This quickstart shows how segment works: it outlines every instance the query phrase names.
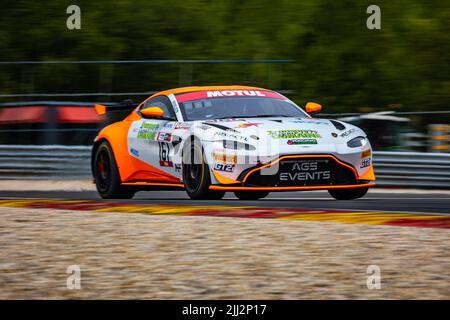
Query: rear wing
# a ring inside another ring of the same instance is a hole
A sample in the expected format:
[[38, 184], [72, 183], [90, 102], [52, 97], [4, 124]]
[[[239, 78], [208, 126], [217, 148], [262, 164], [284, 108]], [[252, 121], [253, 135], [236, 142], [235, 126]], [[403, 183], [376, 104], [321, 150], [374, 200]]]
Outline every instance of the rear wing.
[[139, 104], [134, 102], [131, 100], [125, 100], [120, 103], [104, 105], [105, 104], [95, 104], [94, 108], [97, 113], [97, 114], [102, 115], [106, 114], [108, 112], [112, 112], [116, 111], [119, 112], [130, 111], [137, 107]]

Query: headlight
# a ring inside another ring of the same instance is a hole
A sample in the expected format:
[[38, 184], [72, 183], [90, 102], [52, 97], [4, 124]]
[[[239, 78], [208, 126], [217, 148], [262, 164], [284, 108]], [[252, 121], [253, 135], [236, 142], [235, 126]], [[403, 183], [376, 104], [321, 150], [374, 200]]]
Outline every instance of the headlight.
[[232, 140], [222, 140], [223, 146], [223, 148], [237, 150], [250, 150], [252, 151], [257, 149], [253, 146], [249, 144], [236, 141]]
[[367, 143], [367, 139], [364, 137], [360, 136], [355, 138], [354, 138], [347, 142], [348, 147], [352, 148], [365, 146]]

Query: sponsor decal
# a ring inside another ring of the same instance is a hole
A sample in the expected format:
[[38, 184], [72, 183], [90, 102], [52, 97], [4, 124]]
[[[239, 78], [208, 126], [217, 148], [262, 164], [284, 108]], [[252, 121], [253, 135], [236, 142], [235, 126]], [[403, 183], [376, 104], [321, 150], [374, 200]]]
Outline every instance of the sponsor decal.
[[312, 139], [321, 138], [321, 136], [317, 131], [313, 130], [280, 130], [276, 131], [272, 130], [267, 131], [267, 132], [272, 138], [277, 139], [293, 139], [304, 138], [308, 138]]
[[168, 161], [160, 160], [159, 163], [161, 167], [173, 167], [173, 163], [170, 161]]
[[266, 96], [263, 92], [255, 90], [224, 90], [220, 91], [216, 90], [218, 91], [207, 91], [207, 94], [206, 92], [208, 98], [214, 97], [235, 96], [253, 96], [266, 97]]
[[371, 158], [367, 158], [369, 159], [365, 159], [361, 160], [361, 163], [360, 168], [365, 168], [370, 166], [371, 164]]
[[175, 124], [175, 122], [169, 122], [165, 123], [162, 127], [165, 128], [173, 128]]
[[229, 138], [242, 141], [248, 141], [248, 137], [245, 137], [231, 132], [225, 131], [214, 132], [214, 136], [224, 138]]
[[319, 165], [323, 162], [325, 163], [327, 160], [321, 162], [314, 160], [307, 160], [309, 161], [294, 162], [291, 168], [291, 172], [284, 172], [280, 173], [279, 178], [282, 181], [287, 181], [291, 182], [298, 181], [308, 181], [327, 180], [331, 179], [331, 172], [328, 170], [319, 170]]
[[163, 132], [158, 132], [157, 139], [157, 141], [162, 142], [171, 142], [172, 140], [172, 135], [171, 133]]
[[174, 164], [175, 173], [176, 172], [181, 172], [181, 164]]
[[130, 153], [136, 157], [139, 157], [139, 151], [133, 148], [130, 148]]
[[329, 125], [329, 122], [325, 120], [309, 118], [301, 118], [297, 119], [290, 121], [294, 123], [308, 124], [325, 125]]
[[312, 144], [316, 144], [318, 143], [316, 139], [291, 139], [287, 141], [288, 146], [289, 145], [297, 145]]
[[153, 132], [139, 131], [137, 137], [137, 139], [142, 140], [155, 140], [156, 132]]
[[143, 122], [141, 126], [141, 129], [155, 130], [159, 128], [159, 124], [144, 122]]
[[368, 149], [364, 151], [361, 153], [361, 158], [366, 158], [371, 156], [372, 154], [371, 149]]
[[178, 122], [174, 125], [174, 129], [184, 130], [188, 130], [190, 129], [192, 125], [190, 124], [182, 123]]
[[215, 151], [212, 155], [214, 162], [220, 163], [231, 164], [236, 164], [237, 162], [237, 155], [232, 155], [221, 152], [219, 152]]
[[340, 137], [346, 137], [353, 133], [357, 131], [357, 129], [353, 128], [351, 129], [350, 129], [340, 134]]
[[166, 142], [159, 142], [159, 162], [160, 166], [165, 167], [173, 167], [173, 163], [170, 158], [170, 144]]
[[235, 166], [234, 164], [216, 163], [214, 166], [214, 170], [227, 172], [231, 172], [233, 171]]
[[144, 122], [143, 122], [140, 127], [137, 135], [137, 139], [140, 140], [155, 140], [156, 134], [157, 129], [159, 128], [159, 124]]
[[246, 122], [247, 123], [242, 123], [237, 125], [235, 128], [246, 128], [254, 126], [254, 127], [258, 127], [261, 123]]
[[186, 93], [178, 94], [176, 97], [178, 102], [181, 103], [188, 101], [198, 100], [205, 99], [222, 98], [231, 97], [248, 97], [271, 98], [283, 100], [286, 100], [286, 98], [276, 92], [260, 90], [212, 90], [210, 91], [201, 91]]

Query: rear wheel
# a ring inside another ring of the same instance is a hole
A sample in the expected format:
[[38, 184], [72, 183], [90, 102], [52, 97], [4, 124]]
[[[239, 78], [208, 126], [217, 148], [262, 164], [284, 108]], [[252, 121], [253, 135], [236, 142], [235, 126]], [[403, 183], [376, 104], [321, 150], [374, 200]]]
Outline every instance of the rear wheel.
[[101, 197], [107, 199], [131, 199], [137, 191], [132, 189], [121, 186], [120, 176], [117, 167], [110, 144], [106, 141], [103, 141], [99, 146], [95, 154], [93, 165], [93, 172], [97, 189]]
[[190, 144], [183, 155], [183, 163], [182, 168], [183, 182], [187, 193], [191, 199], [200, 200], [211, 200], [215, 199], [217, 200], [223, 198], [225, 191], [208, 190], [211, 184], [211, 180], [209, 166], [205, 163], [203, 155], [203, 150], [200, 144], [197, 140], [192, 139]]
[[353, 189], [332, 189], [328, 190], [329, 194], [333, 197], [338, 200], [350, 200], [357, 199], [362, 197], [367, 193], [369, 188], [355, 188]]
[[236, 197], [240, 199], [241, 200], [257, 200], [265, 197], [271, 192], [267, 191], [235, 191], [234, 193]]

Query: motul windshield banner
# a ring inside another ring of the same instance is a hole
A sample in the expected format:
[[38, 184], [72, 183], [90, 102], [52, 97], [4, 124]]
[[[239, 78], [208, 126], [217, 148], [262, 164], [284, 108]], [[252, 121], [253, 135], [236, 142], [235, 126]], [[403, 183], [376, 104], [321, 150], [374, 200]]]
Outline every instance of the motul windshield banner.
[[273, 98], [278, 99], [285, 100], [286, 98], [279, 94], [275, 92], [260, 90], [211, 90], [207, 91], [200, 91], [181, 94], [176, 96], [178, 102], [181, 103], [188, 101], [205, 99], [212, 98], [237, 97], [250, 97]]

